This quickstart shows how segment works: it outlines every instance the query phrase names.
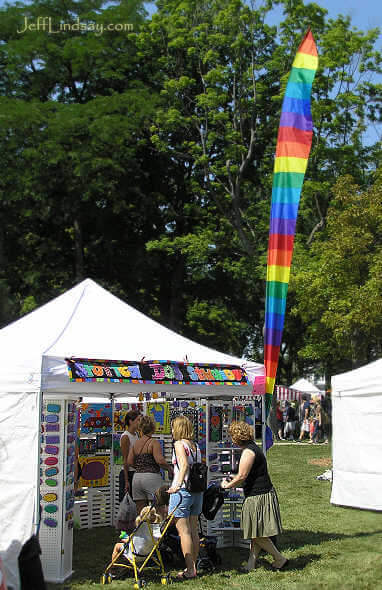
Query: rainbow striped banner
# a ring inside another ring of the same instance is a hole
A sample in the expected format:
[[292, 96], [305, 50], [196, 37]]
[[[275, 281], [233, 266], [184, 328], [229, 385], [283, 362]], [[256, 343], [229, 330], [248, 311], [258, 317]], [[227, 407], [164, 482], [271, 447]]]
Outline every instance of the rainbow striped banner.
[[318, 63], [317, 51], [313, 35], [309, 29], [299, 47], [290, 73], [282, 107], [275, 158], [270, 220], [266, 293], [264, 351], [264, 360], [266, 372], [266, 394], [273, 394], [283, 329], [296, 223], [301, 190], [308, 161], [312, 140], [312, 121], [310, 105], [311, 89]]

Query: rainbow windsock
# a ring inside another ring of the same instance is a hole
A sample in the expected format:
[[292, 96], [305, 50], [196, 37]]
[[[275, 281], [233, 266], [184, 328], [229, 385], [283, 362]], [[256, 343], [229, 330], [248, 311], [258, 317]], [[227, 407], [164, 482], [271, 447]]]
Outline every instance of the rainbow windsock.
[[268, 261], [266, 283], [265, 330], [264, 343], [264, 360], [266, 372], [266, 394], [273, 394], [283, 329], [296, 223], [300, 196], [312, 141], [312, 121], [310, 105], [311, 89], [318, 63], [317, 51], [313, 35], [309, 29], [299, 47], [290, 73], [283, 102], [276, 149], [272, 194], [268, 251]]

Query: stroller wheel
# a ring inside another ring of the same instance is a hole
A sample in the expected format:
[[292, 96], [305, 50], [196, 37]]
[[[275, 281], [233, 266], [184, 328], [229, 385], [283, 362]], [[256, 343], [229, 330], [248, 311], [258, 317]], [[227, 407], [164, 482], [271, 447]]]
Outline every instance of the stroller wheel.
[[100, 583], [103, 585], [111, 584], [113, 579], [112, 578], [111, 574], [107, 573], [108, 574], [103, 573], [100, 579]]
[[137, 590], [143, 588], [145, 585], [146, 587], [146, 581], [143, 579], [139, 579], [135, 582], [134, 587], [134, 589]]
[[170, 582], [170, 577], [169, 575], [165, 575], [161, 577], [161, 584], [164, 585], [168, 585]]

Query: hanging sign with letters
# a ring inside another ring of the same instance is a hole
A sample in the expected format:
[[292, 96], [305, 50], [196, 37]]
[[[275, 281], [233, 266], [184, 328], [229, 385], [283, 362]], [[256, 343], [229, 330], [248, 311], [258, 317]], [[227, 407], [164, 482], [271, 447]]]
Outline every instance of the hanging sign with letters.
[[243, 368], [237, 366], [214, 364], [204, 364], [182, 363], [164, 360], [147, 361], [143, 362], [85, 359], [84, 358], [71, 358], [66, 360], [70, 381], [75, 382], [125, 382], [138, 383], [190, 385], [195, 384], [248, 386], [248, 378]]

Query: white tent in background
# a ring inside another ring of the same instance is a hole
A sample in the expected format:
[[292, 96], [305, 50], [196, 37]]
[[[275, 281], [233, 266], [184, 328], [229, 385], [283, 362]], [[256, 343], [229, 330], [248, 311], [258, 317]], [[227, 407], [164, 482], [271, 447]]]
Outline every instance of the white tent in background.
[[332, 377], [332, 413], [333, 435], [333, 482], [331, 498], [331, 503], [339, 505], [382, 511], [382, 359], [355, 370]]
[[307, 380], [303, 378], [301, 378], [293, 384], [289, 386], [289, 389], [292, 389], [298, 391], [302, 393], [315, 394], [321, 393], [319, 389], [313, 384]]
[[[231, 365], [243, 367], [250, 378], [264, 375], [264, 366], [210, 349], [171, 331], [134, 309], [93, 282], [87, 279], [62, 295], [17, 321], [0, 330], [0, 554], [6, 567], [9, 582], [16, 590], [19, 586], [17, 558], [22, 545], [32, 535], [36, 518], [34, 511], [38, 495], [39, 419], [41, 399], [41, 392], [74, 397], [81, 395], [99, 396], [99, 399], [109, 399], [111, 393], [116, 397], [137, 396], [140, 391], [158, 391], [158, 385], [131, 383], [70, 383], [65, 357], [138, 361], [153, 359], [167, 359], [180, 362]], [[197, 384], [192, 386], [192, 394], [208, 397], [207, 387]], [[181, 396], [186, 388], [176, 384], [165, 389]], [[224, 395], [235, 395], [234, 388], [223, 385], [218, 391]], [[211, 395], [216, 394], [216, 387], [211, 387]], [[252, 388], [248, 384], [246, 393], [250, 393]]]

